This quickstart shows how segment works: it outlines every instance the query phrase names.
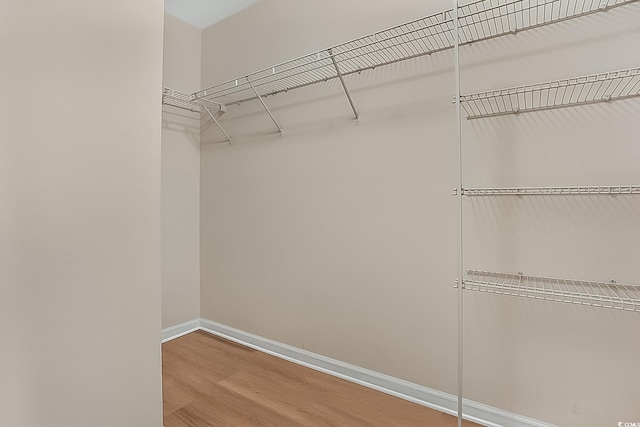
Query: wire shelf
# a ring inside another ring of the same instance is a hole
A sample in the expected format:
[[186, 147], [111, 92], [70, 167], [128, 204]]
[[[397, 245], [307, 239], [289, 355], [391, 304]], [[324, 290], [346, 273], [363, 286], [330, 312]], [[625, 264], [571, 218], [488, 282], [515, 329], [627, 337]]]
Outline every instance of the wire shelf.
[[460, 97], [462, 105], [469, 119], [475, 119], [553, 109], [573, 106], [600, 103], [632, 98], [640, 96], [640, 67], [603, 73], [511, 88], [479, 93]]
[[204, 111], [201, 101], [209, 108], [214, 111], [224, 111], [223, 107], [215, 103], [213, 103], [207, 100], [198, 100], [194, 95], [178, 91], [166, 87], [162, 89], [162, 104], [168, 106], [178, 108], [192, 112], [201, 113]]
[[[325, 49], [212, 86], [195, 93], [196, 98], [208, 99], [223, 105], [228, 105], [247, 101], [292, 90], [343, 76], [450, 49], [454, 47], [454, 33], [453, 10], [450, 9]], [[464, 45], [555, 23], [607, 10], [638, 1], [634, 0], [481, 0], [459, 7], [460, 44]]]
[[338, 77], [338, 68], [343, 76], [408, 59], [417, 57], [452, 48], [453, 44], [453, 20], [452, 11], [448, 10], [328, 48], [207, 88], [194, 94], [200, 98], [212, 99], [226, 105], [256, 99], [258, 93], [262, 96], [267, 96], [330, 80]]
[[490, 39], [508, 34], [512, 34], [588, 15], [632, 3], [638, 0], [486, 0], [482, 0], [459, 7], [460, 37], [461, 44], [467, 44]]
[[462, 193], [466, 196], [517, 196], [540, 195], [631, 195], [640, 194], [640, 185], [628, 185], [626, 186], [577, 186], [555, 187], [518, 187], [496, 188], [465, 188]]
[[640, 286], [636, 285], [619, 284], [613, 281], [608, 283], [532, 276], [519, 274], [500, 273], [483, 271], [467, 270], [463, 284], [463, 288], [467, 290], [514, 296], [612, 309], [627, 311], [640, 312]]
[[162, 104], [168, 106], [174, 107], [193, 112], [200, 113], [202, 108], [201, 104], [195, 100], [192, 94], [181, 92], [168, 88], [163, 88], [162, 93]]

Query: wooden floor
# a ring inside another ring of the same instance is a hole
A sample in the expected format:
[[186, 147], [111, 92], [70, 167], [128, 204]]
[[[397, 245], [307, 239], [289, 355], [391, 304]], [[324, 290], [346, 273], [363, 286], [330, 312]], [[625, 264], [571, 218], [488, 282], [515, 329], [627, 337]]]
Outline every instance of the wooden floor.
[[[216, 337], [200, 330], [163, 344], [164, 427], [245, 426], [413, 426], [456, 426], [456, 418], [316, 371]], [[478, 425], [464, 422], [465, 427]]]

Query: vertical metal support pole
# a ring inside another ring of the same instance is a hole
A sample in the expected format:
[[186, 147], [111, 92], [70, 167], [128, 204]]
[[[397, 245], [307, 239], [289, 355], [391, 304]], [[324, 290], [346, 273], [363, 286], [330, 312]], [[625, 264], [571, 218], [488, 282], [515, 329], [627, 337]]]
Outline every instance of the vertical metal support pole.
[[463, 361], [464, 349], [463, 345], [464, 319], [464, 277], [463, 242], [463, 175], [463, 150], [461, 124], [462, 115], [461, 114], [460, 59], [459, 53], [460, 49], [458, 9], [458, 0], [453, 0], [454, 40], [454, 48], [456, 104], [456, 133], [458, 146], [459, 174], [459, 190], [457, 195], [458, 199], [459, 223], [459, 249], [458, 294], [458, 400], [457, 404], [458, 420], [458, 427], [462, 427], [463, 415]]
[[230, 137], [222, 127], [218, 121], [215, 117], [202, 101], [199, 98], [198, 101], [200, 104], [206, 111], [210, 117], [225, 136], [230, 144], [232, 141]]
[[353, 112], [356, 119], [356, 125], [359, 121], [359, 115], [347, 87], [342, 74], [335, 59], [332, 49], [329, 49], [329, 53], [338, 76], [344, 91], [347, 97]]
[[246, 79], [248, 83], [262, 104], [268, 114], [282, 136], [283, 132], [281, 128], [270, 111], [260, 94], [257, 91], [247, 76]]

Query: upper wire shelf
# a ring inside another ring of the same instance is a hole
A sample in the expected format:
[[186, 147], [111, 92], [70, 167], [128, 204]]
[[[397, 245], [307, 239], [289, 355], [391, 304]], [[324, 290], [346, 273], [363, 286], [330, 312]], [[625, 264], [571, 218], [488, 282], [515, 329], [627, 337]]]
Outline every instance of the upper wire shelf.
[[192, 94], [181, 92], [168, 88], [163, 88], [162, 93], [162, 104], [182, 109], [193, 112], [199, 113], [202, 111], [202, 107], [200, 103], [195, 100]]
[[225, 111], [225, 107], [207, 100], [199, 100], [194, 95], [168, 88], [163, 87], [162, 92], [162, 104], [168, 106], [174, 107], [197, 113], [201, 113], [205, 111], [204, 104], [212, 111]]
[[222, 104], [228, 105], [255, 99], [259, 96], [267, 96], [338, 78], [340, 74], [347, 75], [408, 59], [425, 55], [452, 48], [454, 43], [453, 34], [453, 10], [447, 10], [341, 44], [325, 49], [243, 76], [210, 87], [195, 93], [198, 98], [213, 99]]
[[555, 187], [518, 187], [496, 188], [467, 188], [463, 189], [463, 195], [468, 196], [516, 196], [539, 195], [631, 195], [640, 194], [640, 185], [628, 185], [624, 186], [577, 186]]
[[471, 270], [467, 270], [463, 283], [463, 289], [468, 290], [515, 296], [582, 305], [627, 311], [640, 312], [640, 285], [619, 284], [614, 281], [608, 282], [599, 282], [530, 276], [520, 274], [502, 273]]
[[[454, 33], [453, 10], [450, 9], [325, 49], [212, 86], [195, 93], [196, 98], [208, 99], [223, 105], [238, 103], [299, 88], [351, 74], [453, 48], [454, 44]], [[638, 0], [481, 0], [458, 7], [460, 44], [464, 45], [576, 18], [632, 3]]]
[[632, 98], [640, 96], [640, 68], [634, 68], [548, 82], [461, 96], [461, 103], [469, 119], [475, 119], [553, 109], [573, 106], [600, 103]]

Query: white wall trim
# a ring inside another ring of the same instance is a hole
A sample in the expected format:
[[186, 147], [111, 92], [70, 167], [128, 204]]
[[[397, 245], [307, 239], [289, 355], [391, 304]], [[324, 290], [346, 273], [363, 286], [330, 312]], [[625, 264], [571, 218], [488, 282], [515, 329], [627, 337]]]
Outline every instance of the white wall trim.
[[170, 327], [166, 328], [162, 330], [162, 343], [164, 343], [200, 329], [200, 319], [195, 319], [190, 321], [186, 322]]
[[[380, 391], [448, 414], [457, 415], [457, 397], [453, 395], [343, 362], [243, 331], [206, 319], [200, 319], [199, 324], [201, 330], [294, 363]], [[550, 424], [483, 404], [464, 399], [464, 418], [471, 421], [490, 427], [555, 427]]]

